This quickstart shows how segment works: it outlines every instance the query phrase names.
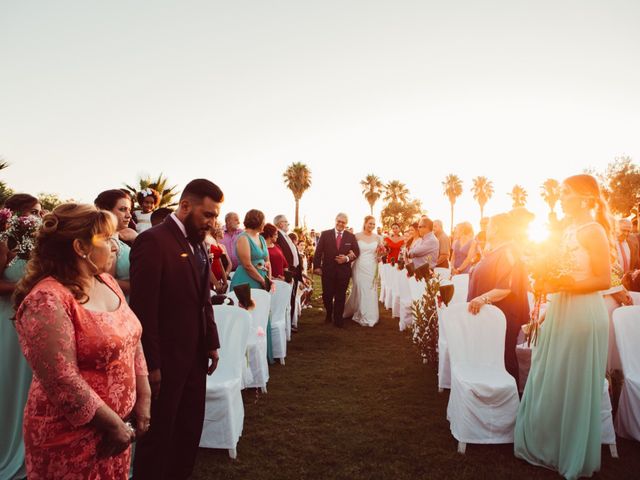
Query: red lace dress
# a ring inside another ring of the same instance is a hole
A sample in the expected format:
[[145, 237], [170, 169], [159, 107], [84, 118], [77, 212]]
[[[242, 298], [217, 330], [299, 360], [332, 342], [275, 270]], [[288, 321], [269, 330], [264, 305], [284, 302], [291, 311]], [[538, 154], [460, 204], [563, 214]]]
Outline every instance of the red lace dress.
[[96, 452], [103, 435], [99, 430], [89, 424], [99, 407], [106, 404], [122, 418], [129, 416], [136, 401], [136, 375], [147, 375], [147, 368], [140, 340], [142, 328], [136, 316], [130, 309], [119, 286], [111, 276], [104, 274], [100, 277], [120, 297], [120, 306], [114, 312], [96, 312], [85, 309], [74, 298], [70, 291], [50, 276], [39, 282], [21, 304], [16, 317], [16, 326], [23, 352], [33, 370], [33, 378], [24, 414], [24, 437], [27, 475], [30, 480], [45, 479], [128, 479], [131, 448], [112, 458], [98, 458]]

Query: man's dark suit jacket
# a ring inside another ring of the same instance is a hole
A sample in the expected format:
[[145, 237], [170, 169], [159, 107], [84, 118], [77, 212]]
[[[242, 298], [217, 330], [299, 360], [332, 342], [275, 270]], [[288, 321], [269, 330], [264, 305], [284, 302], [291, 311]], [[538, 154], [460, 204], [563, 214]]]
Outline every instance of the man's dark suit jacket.
[[142, 342], [149, 371], [160, 368], [174, 371], [189, 370], [193, 365], [195, 355], [202, 355], [202, 360], [205, 364], [207, 351], [219, 349], [218, 334], [213, 315], [208, 282], [202, 282], [196, 259], [187, 240], [173, 218], [167, 217], [163, 223], [140, 234], [136, 240], [130, 254], [131, 307], [138, 317], [143, 327]]
[[[295, 252], [292, 252], [287, 241], [283, 237], [283, 233], [279, 228], [278, 230], [277, 245], [279, 246], [289, 266], [289, 270], [294, 274], [294, 278], [299, 281], [302, 281], [302, 260], [301, 256], [299, 252], [296, 247]], [[293, 258], [294, 253], [298, 258], [298, 267], [293, 267]]]
[[339, 255], [347, 255], [350, 250], [355, 254], [356, 258], [359, 256], [359, 247], [355, 235], [345, 230], [343, 233], [339, 251], [336, 246], [336, 238], [335, 229], [322, 231], [315, 253], [313, 263], [315, 268], [322, 268], [323, 276], [335, 276], [343, 278], [351, 276], [351, 271], [352, 261], [343, 264], [339, 264], [335, 261], [335, 257]]

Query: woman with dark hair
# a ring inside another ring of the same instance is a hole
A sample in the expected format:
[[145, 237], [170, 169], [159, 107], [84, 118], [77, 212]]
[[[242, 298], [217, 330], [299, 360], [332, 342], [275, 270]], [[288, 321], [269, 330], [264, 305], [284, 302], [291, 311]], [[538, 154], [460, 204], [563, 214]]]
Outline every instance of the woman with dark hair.
[[[36, 479], [97, 478], [126, 479], [129, 471], [131, 442], [150, 427], [150, 391], [145, 360], [140, 340], [142, 331], [140, 323], [125, 301], [123, 293], [113, 278], [106, 273], [117, 249], [112, 237], [116, 229], [116, 220], [112, 214], [89, 205], [65, 204], [46, 215], [24, 277], [15, 289], [14, 304], [17, 310], [15, 325], [24, 354], [33, 370], [33, 380], [24, 414], [24, 434], [27, 476]], [[136, 430], [125, 421], [132, 413], [135, 418]]]
[[116, 256], [116, 262], [113, 262], [111, 269], [108, 273], [114, 277], [127, 296], [130, 290], [129, 272], [130, 266], [129, 256], [130, 256], [131, 245], [137, 236], [137, 232], [128, 227], [132, 217], [131, 211], [132, 205], [131, 197], [127, 191], [120, 189], [112, 189], [101, 192], [94, 201], [97, 208], [109, 211], [114, 214], [117, 220], [117, 229], [115, 236], [118, 242], [118, 250]]
[[236, 254], [239, 260], [239, 265], [231, 281], [231, 288], [237, 285], [245, 283], [249, 284], [251, 288], [261, 288], [266, 289], [267, 281], [266, 279], [271, 277], [268, 248], [264, 238], [260, 235], [265, 225], [265, 218], [264, 213], [258, 210], [252, 209], [247, 212], [244, 219], [245, 231], [239, 235], [236, 244]]
[[567, 222], [559, 248], [570, 274], [549, 280], [544, 287], [547, 292], [553, 292], [532, 358], [531, 367], [516, 421], [514, 436], [515, 455], [533, 464], [555, 470], [567, 478], [589, 477], [600, 469], [601, 453], [601, 404], [607, 357], [609, 328], [607, 311], [601, 292], [608, 289], [611, 283], [611, 262], [616, 256], [606, 205], [597, 182], [592, 176], [584, 174], [567, 178], [562, 185], [560, 200]]
[[393, 261], [397, 261], [399, 258], [401, 250], [405, 242], [405, 238], [400, 234], [400, 227], [398, 223], [391, 224], [391, 234], [384, 238], [384, 243], [388, 251], [386, 262], [391, 263], [393, 259]]
[[272, 277], [277, 279], [284, 280], [284, 272], [289, 267], [286, 259], [281, 249], [276, 243], [278, 236], [278, 230], [274, 225], [267, 223], [264, 227], [261, 235], [264, 239], [268, 248]]
[[223, 238], [224, 232], [220, 223], [217, 221], [207, 241], [209, 245], [209, 251], [211, 262], [211, 272], [212, 276], [211, 281], [214, 290], [219, 294], [223, 294], [227, 291], [228, 283], [228, 276], [231, 269], [231, 261], [228, 255], [225, 246], [219, 241]]
[[[31, 382], [31, 371], [22, 353], [15, 329], [11, 320], [15, 314], [10, 296], [14, 291], [17, 283], [24, 275], [28, 257], [26, 252], [19, 253], [15, 251], [15, 239], [9, 237], [6, 242], [0, 242], [0, 393], [0, 479], [25, 478], [24, 456], [24, 447], [22, 431], [22, 423], [23, 412]], [[37, 198], [28, 194], [14, 194], [6, 200], [4, 208], [9, 210], [3, 220], [2, 231], [6, 229], [11, 216], [18, 217], [34, 216], [40, 218], [41, 206]]]
[[160, 198], [159, 192], [151, 188], [145, 188], [137, 193], [136, 198], [137, 202], [140, 207], [140, 210], [136, 210], [133, 215], [136, 225], [136, 229], [137, 233], [141, 233], [146, 230], [152, 227], [151, 216], [155, 209], [159, 206]]

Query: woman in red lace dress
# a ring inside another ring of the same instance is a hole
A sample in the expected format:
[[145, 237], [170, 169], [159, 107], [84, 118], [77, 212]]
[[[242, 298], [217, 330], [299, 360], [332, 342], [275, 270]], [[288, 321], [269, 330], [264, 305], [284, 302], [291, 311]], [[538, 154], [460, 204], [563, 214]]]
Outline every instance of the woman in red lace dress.
[[392, 231], [390, 236], [384, 238], [384, 244], [388, 251], [387, 262], [390, 263], [393, 261], [398, 261], [400, 254], [402, 248], [405, 242], [404, 238], [400, 234], [400, 226], [395, 222], [391, 227]]
[[[117, 226], [113, 214], [88, 205], [65, 204], [46, 215], [25, 276], [16, 289], [16, 326], [23, 352], [33, 370], [33, 379], [24, 415], [24, 438], [28, 479], [127, 479], [130, 465], [131, 442], [150, 427], [150, 391], [145, 360], [140, 341], [141, 325], [129, 307], [116, 281], [105, 272], [113, 261], [117, 243], [111, 240]], [[132, 415], [136, 430], [125, 421]]]

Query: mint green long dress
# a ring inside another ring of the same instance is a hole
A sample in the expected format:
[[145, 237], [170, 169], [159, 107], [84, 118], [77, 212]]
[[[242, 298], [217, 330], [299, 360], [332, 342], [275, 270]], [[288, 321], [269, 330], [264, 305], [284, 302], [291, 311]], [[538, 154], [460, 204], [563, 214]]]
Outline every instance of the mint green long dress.
[[[260, 247], [244, 232], [238, 236], [238, 240], [244, 235], [247, 239], [250, 246], [251, 262], [257, 269], [261, 276], [266, 277], [268, 272], [262, 268], [269, 260], [268, 248], [267, 247], [266, 242], [262, 236], [259, 236], [260, 240]], [[237, 285], [244, 284], [249, 284], [251, 288], [262, 288], [260, 284], [257, 281], [250, 277], [245, 268], [240, 264], [237, 268], [231, 280], [230, 286], [232, 288]], [[236, 246], [236, 256], [238, 255]]]
[[[537, 346], [533, 351], [531, 368], [516, 420], [514, 446], [515, 455], [533, 464], [555, 470], [568, 479], [590, 476], [600, 468], [601, 456], [601, 405], [608, 346], [608, 316], [602, 295], [598, 292], [584, 294], [557, 293], [551, 297]], [[583, 227], [569, 227], [565, 233], [562, 246], [572, 265], [573, 275], [576, 280], [584, 280], [592, 274], [588, 254], [577, 240], [577, 233]]]
[[[31, 382], [31, 370], [21, 350], [15, 328], [11, 319], [15, 313], [12, 306], [10, 295], [0, 296], [0, 480], [26, 479], [25, 459], [22, 429], [23, 412]], [[7, 266], [2, 275], [3, 280], [15, 282], [21, 279], [25, 272], [26, 260], [15, 257]]]

